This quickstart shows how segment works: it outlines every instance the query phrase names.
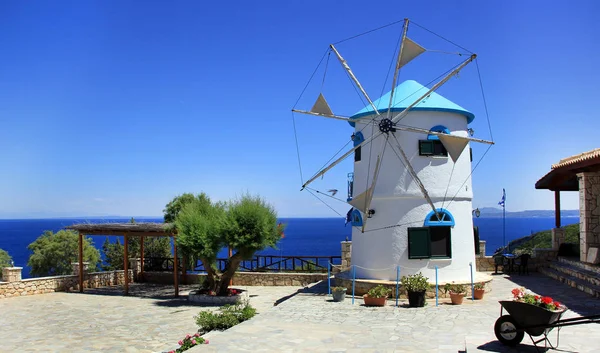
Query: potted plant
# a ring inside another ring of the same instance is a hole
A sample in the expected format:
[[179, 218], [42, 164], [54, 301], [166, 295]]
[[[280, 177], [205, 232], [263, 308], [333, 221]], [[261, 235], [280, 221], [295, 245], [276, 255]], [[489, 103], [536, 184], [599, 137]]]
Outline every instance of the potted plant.
[[464, 297], [466, 293], [466, 286], [462, 284], [456, 284], [453, 282], [451, 283], [447, 283], [444, 285], [444, 289], [445, 293], [449, 292], [452, 304], [454, 305], [458, 305], [462, 304]]
[[424, 277], [420, 272], [414, 275], [404, 276], [401, 279], [401, 285], [407, 292], [410, 307], [424, 307], [425, 303], [425, 295], [426, 291], [429, 286], [427, 277]]
[[476, 300], [484, 299], [483, 298], [485, 292], [484, 285], [484, 283], [479, 282], [481, 283], [477, 283], [474, 285], [474, 289], [473, 298]]
[[390, 289], [386, 288], [382, 285], [377, 286], [372, 288], [363, 296], [365, 306], [384, 306], [387, 299], [391, 291]]
[[331, 287], [331, 290], [334, 302], [340, 302], [344, 300], [346, 294], [347, 288], [343, 287]]

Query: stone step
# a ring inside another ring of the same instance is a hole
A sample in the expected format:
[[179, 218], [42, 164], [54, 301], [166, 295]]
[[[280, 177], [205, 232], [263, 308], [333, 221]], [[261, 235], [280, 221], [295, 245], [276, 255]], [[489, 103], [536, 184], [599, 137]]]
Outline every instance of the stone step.
[[575, 266], [565, 262], [553, 262], [548, 264], [548, 268], [549, 267], [555, 270], [577, 278], [584, 281], [596, 286], [600, 286], [600, 274], [592, 271], [587, 270], [577, 266]]
[[600, 299], [600, 287], [575, 277], [548, 267], [540, 267], [539, 272], [569, 286], [577, 289], [593, 296]]
[[600, 266], [586, 263], [575, 260], [575, 259], [563, 257], [558, 257], [558, 261], [562, 263], [568, 264], [572, 266], [575, 266], [588, 271], [595, 272], [599, 277], [600, 275]]

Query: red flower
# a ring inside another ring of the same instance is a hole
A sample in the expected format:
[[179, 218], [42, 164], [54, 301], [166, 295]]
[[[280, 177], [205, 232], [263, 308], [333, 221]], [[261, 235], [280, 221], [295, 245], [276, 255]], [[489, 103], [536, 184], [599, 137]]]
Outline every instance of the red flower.
[[536, 301], [540, 300], [541, 297], [539, 295], [535, 295], [535, 297], [534, 297]]
[[549, 297], [542, 297], [542, 303], [546, 304], [547, 305], [551, 304], [553, 303], [553, 299]]
[[562, 304], [560, 302], [556, 301], [554, 301], [553, 303], [558, 309]]

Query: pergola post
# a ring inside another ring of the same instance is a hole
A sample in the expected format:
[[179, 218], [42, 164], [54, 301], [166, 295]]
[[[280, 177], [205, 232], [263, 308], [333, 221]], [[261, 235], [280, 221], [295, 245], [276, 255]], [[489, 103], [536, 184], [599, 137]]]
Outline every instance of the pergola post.
[[83, 293], [83, 234], [79, 232], [78, 235], [79, 235], [78, 244], [78, 250], [79, 270], [79, 289], [80, 293]]
[[128, 256], [128, 236], [126, 232], [124, 235], [124, 281], [125, 281], [124, 285], [125, 295], [128, 295], [129, 291], [129, 278], [128, 269], [129, 271], [128, 265], [128, 261], [129, 257]]
[[555, 228], [560, 228], [561, 226], [561, 217], [560, 198], [560, 193], [559, 189], [554, 191], [555, 201]]
[[137, 277], [143, 279], [144, 273], [144, 236], [141, 236], [140, 239], [140, 264], [141, 268], [140, 271], [140, 275]]
[[182, 261], [183, 259], [182, 266], [182, 284], [187, 284], [187, 264], [188, 260], [186, 255], [184, 254], [182, 254]]
[[174, 270], [173, 268], [174, 274], [174, 279], [175, 293], [175, 297], [178, 297], [179, 295], [178, 275], [178, 267], [177, 248], [175, 238], [176, 237], [172, 237], [173, 241], [174, 259]]

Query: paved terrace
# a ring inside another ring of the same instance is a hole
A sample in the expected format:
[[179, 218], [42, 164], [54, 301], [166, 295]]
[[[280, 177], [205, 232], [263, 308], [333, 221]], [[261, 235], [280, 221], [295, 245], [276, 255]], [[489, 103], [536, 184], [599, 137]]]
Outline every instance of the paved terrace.
[[[495, 276], [492, 293], [487, 293], [484, 300], [473, 302], [467, 299], [461, 307], [445, 304], [435, 307], [435, 301], [430, 301], [427, 307], [418, 309], [405, 307], [395, 308], [390, 300], [385, 308], [367, 308], [357, 299], [353, 306], [349, 297], [342, 303], [333, 303], [324, 293], [326, 286], [318, 285], [303, 291], [298, 287], [240, 287], [249, 290], [250, 301], [258, 310], [260, 315], [225, 332], [209, 332], [210, 344], [193, 348], [189, 353], [208, 352], [457, 352], [467, 351], [498, 352], [535, 352], [528, 337], [518, 349], [507, 349], [496, 341], [492, 327], [499, 314], [498, 300], [511, 298], [510, 289], [520, 285], [562, 301], [572, 309], [566, 317], [600, 313], [600, 301], [574, 289], [562, 286], [547, 278], [532, 274], [531, 276]], [[131, 297], [122, 296], [122, 288], [117, 287], [88, 290], [84, 293], [57, 293], [4, 299], [0, 300], [0, 352], [162, 352], [177, 347], [176, 342], [184, 336], [197, 330], [193, 317], [203, 308], [190, 305], [184, 300], [172, 298], [172, 287], [141, 285], [131, 286]], [[563, 328], [561, 339], [560, 352], [600, 352], [600, 325], [583, 325]], [[190, 290], [190, 286], [181, 288], [184, 295]]]
[[[370, 308], [363, 305], [362, 300], [356, 300], [353, 306], [349, 297], [342, 303], [331, 302], [323, 293], [327, 290], [324, 285], [317, 286], [306, 292], [299, 293], [270, 310], [259, 315], [255, 318], [224, 332], [212, 332], [208, 334], [210, 345], [193, 348], [189, 353], [210, 352], [437, 352], [502, 352], [536, 352], [527, 334], [522, 344], [515, 349], [510, 349], [497, 342], [493, 330], [494, 323], [500, 315], [498, 300], [512, 299], [511, 289], [518, 286], [524, 286], [534, 292], [550, 296], [564, 303], [571, 309], [563, 318], [600, 313], [600, 301], [572, 288], [561, 285], [551, 279], [535, 274], [529, 276], [494, 276], [491, 292], [481, 301], [465, 300], [462, 306], [449, 305], [447, 299], [436, 308], [435, 301], [429, 301], [425, 308], [408, 308], [406, 300], [401, 302], [404, 307], [396, 308], [393, 301], [388, 301], [388, 306], [381, 308]], [[563, 327], [559, 352], [600, 352], [600, 324]], [[556, 335], [553, 331], [550, 336], [555, 339]]]

